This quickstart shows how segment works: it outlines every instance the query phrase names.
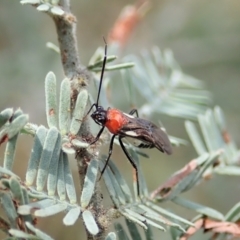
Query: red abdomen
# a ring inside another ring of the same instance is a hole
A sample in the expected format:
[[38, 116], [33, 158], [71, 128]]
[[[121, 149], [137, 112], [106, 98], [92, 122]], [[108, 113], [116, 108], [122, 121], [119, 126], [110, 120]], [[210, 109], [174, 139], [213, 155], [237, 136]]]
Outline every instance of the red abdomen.
[[105, 124], [105, 125], [112, 134], [118, 134], [119, 131], [123, 125], [127, 123], [127, 119], [122, 112], [117, 109], [108, 109], [107, 112], [107, 120]]

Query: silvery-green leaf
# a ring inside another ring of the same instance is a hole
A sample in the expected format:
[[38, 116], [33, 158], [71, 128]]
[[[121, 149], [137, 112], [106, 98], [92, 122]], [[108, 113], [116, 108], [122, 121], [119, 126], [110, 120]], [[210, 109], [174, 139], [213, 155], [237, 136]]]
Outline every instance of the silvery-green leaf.
[[55, 15], [61, 16], [64, 15], [64, 11], [62, 10], [63, 9], [58, 6], [55, 6], [51, 8], [51, 13]]
[[[103, 54], [101, 54], [98, 52], [97, 53], [98, 49], [95, 53], [96, 54], [98, 55], [95, 55], [91, 58], [88, 66], [86, 67], [90, 70], [91, 70], [98, 67], [100, 68], [102, 66], [104, 58], [100, 56]], [[106, 63], [111, 62], [117, 59], [117, 56], [113, 55], [109, 55], [108, 57], [107, 55]], [[100, 60], [96, 60], [100, 58], [101, 58]], [[103, 53], [102, 50], [101, 48], [101, 52]], [[90, 63], [91, 62], [93, 63]]]
[[[148, 194], [148, 191], [145, 179], [143, 175], [141, 167], [139, 163], [139, 158], [135, 151], [133, 149], [129, 149], [130, 152], [133, 157], [132, 159], [135, 163], [138, 169], [138, 175], [140, 187], [140, 195], [142, 196], [146, 196], [147, 198]], [[136, 198], [140, 197], [138, 196], [136, 190], [135, 192]]]
[[[49, 72], [46, 77], [45, 80], [45, 89], [46, 107], [46, 112], [47, 120], [49, 128], [58, 126], [58, 122], [57, 105], [57, 101], [56, 82], [56, 78], [54, 73], [53, 72]], [[48, 11], [49, 9], [49, 5], [43, 4], [42, 3], [37, 9], [42, 6], [46, 7], [44, 9], [43, 7], [41, 8], [45, 10], [39, 10], [42, 11]]]
[[90, 234], [91, 233], [92, 235], [96, 235], [100, 232], [99, 231], [98, 225], [97, 225], [95, 220], [92, 214], [89, 210], [85, 210], [82, 214], [82, 216], [84, 223], [86, 227]]
[[121, 70], [120, 70], [122, 77], [122, 79], [124, 79], [123, 83], [124, 89], [127, 95], [127, 101], [130, 105], [135, 106], [136, 106], [136, 93], [133, 83], [131, 79], [131, 72], [127, 69], [123, 69]]
[[5, 192], [0, 192], [0, 198], [2, 207], [4, 210], [12, 228], [17, 228], [17, 220], [18, 216], [14, 205], [13, 202], [13, 201], [10, 196], [9, 193]]
[[143, 152], [136, 149], [135, 148], [135, 152], [140, 156], [144, 157], [145, 158], [149, 158], [149, 155]]
[[185, 127], [191, 140], [193, 145], [194, 145], [196, 152], [197, 150], [198, 155], [201, 155], [207, 152], [207, 151], [197, 130], [195, 124], [190, 121], [185, 121]]
[[26, 215], [30, 214], [32, 209], [41, 209], [51, 206], [55, 205], [57, 203], [54, 200], [50, 199], [46, 199], [36, 202], [32, 202], [25, 205], [22, 205], [18, 207], [18, 213], [22, 215]]
[[34, 208], [28, 205], [21, 205], [23, 206], [19, 206], [18, 211], [19, 214], [22, 215], [26, 215], [30, 214], [32, 209]]
[[58, 5], [58, 4], [60, 0], [51, 0], [51, 4], [54, 5]]
[[75, 186], [74, 188], [74, 183], [72, 174], [70, 170], [68, 157], [66, 153], [63, 152], [63, 158], [64, 174], [65, 174], [64, 176], [66, 187], [66, 189], [67, 195], [71, 204], [75, 204], [77, 200]]
[[[16, 135], [16, 134], [20, 132], [23, 127], [27, 124], [28, 120], [28, 115], [24, 114], [21, 114], [21, 115], [17, 117], [9, 124], [5, 130], [6, 130], [8, 139], [10, 139]], [[1, 137], [1, 132], [0, 134], [0, 139]]]
[[18, 178], [20, 178], [18, 176], [9, 170], [4, 168], [0, 166], [0, 175], [3, 174], [7, 174], [5, 175], [12, 176]]
[[32, 188], [30, 192], [28, 192], [30, 198], [34, 199], [39, 200], [45, 199], [47, 197], [45, 193], [37, 191], [38, 190], [34, 191]]
[[179, 229], [172, 227], [169, 228], [169, 229], [171, 237], [172, 240], [178, 239], [179, 237], [180, 235], [181, 237], [182, 233]]
[[13, 116], [13, 120], [17, 118], [18, 117], [23, 114], [23, 111], [19, 108], [14, 112]]
[[19, 182], [16, 178], [12, 177], [11, 176], [10, 183], [10, 188], [13, 195], [14, 199], [19, 201], [20, 204], [23, 204], [23, 195], [21, 186]]
[[180, 195], [180, 193], [184, 192], [195, 179], [196, 173], [197, 175], [198, 170], [194, 169], [196, 170], [194, 170], [186, 176], [174, 186], [173, 187], [167, 195], [162, 198], [165, 200], [171, 200], [175, 198], [176, 196]]
[[128, 228], [130, 234], [132, 238], [132, 239], [136, 240], [140, 240], [142, 239], [140, 234], [134, 222], [127, 220], [129, 219], [124, 219], [126, 220], [126, 224]]
[[77, 139], [73, 139], [71, 142], [73, 146], [80, 148], [88, 148], [89, 146], [90, 145], [86, 142], [81, 141]]
[[133, 216], [133, 215], [128, 213], [125, 211], [120, 210], [121, 214], [125, 217], [131, 221], [135, 222], [136, 223], [145, 229], [144, 230], [148, 229], [147, 228], [146, 222], [145, 220], [147, 219], [143, 218], [144, 219], [145, 219], [144, 221], [138, 220], [140, 219]]
[[233, 206], [228, 212], [225, 216], [225, 221], [231, 222], [235, 222], [239, 220], [240, 218], [240, 202], [239, 202]]
[[208, 153], [203, 153], [203, 154], [199, 156], [199, 157], [195, 159], [199, 167], [206, 163], [207, 159], [208, 161], [210, 157], [210, 154]]
[[[107, 167], [103, 175], [103, 178], [108, 191], [111, 198], [113, 202], [116, 206], [120, 206], [120, 202], [117, 196], [116, 191], [112, 182], [111, 175], [110, 177], [110, 172]], [[101, 171], [104, 167], [104, 163], [100, 161], [99, 164]]]
[[39, 168], [36, 181], [37, 190], [40, 191], [42, 191], [46, 182], [50, 164], [52, 156], [58, 137], [59, 131], [54, 127], [48, 131], [44, 144], [43, 149], [40, 160], [39, 164]]
[[172, 145], [178, 146], [183, 145], [188, 145], [188, 141], [187, 141], [183, 139], [172, 136], [169, 136], [169, 139]]
[[188, 104], [184, 104], [177, 101], [172, 101], [168, 99], [169, 101], [164, 102], [164, 105], [161, 106], [161, 108], [154, 109], [156, 108], [156, 105], [154, 105], [152, 111], [153, 111], [165, 114], [171, 116], [184, 118], [193, 119], [195, 120], [198, 113], [202, 113], [204, 112], [206, 108], [199, 105], [196, 106]]
[[21, 0], [20, 3], [23, 4], [39, 4], [40, 2], [40, 0]]
[[144, 231], [146, 239], [147, 240], [154, 240], [154, 238], [151, 226], [148, 226], [148, 229], [145, 231]]
[[76, 151], [70, 142], [66, 142], [62, 144], [62, 148], [63, 152], [64, 152], [70, 155], [73, 154], [77, 153], [76, 152]]
[[84, 116], [85, 110], [88, 100], [88, 93], [86, 89], [82, 90], [81, 90], [78, 95], [75, 107], [72, 118], [72, 121], [70, 127], [70, 132], [72, 135], [76, 135], [81, 127], [82, 121], [84, 121]]
[[121, 240], [119, 239], [129, 240], [129, 238], [126, 232], [125, 231], [125, 230], [120, 223], [116, 223], [115, 222], [114, 227], [118, 236], [118, 239]]
[[1, 112], [0, 113], [0, 128], [12, 117], [13, 113], [13, 109], [12, 108], [8, 108], [6, 109]]
[[153, 59], [157, 66], [161, 66], [163, 62], [163, 58], [162, 53], [158, 46], [153, 46], [151, 50], [153, 57]]
[[168, 226], [172, 226], [176, 228], [177, 228], [183, 232], [185, 232], [185, 231], [179, 224], [172, 222], [169, 220], [163, 217], [157, 213], [157, 212], [142, 204], [138, 205], [138, 207], [142, 209], [144, 211], [143, 215], [147, 217], [149, 220], [149, 218], [155, 220], [153, 221], [157, 221], [163, 224]]
[[148, 219], [146, 221], [147, 224], [152, 226], [160, 230], [165, 232], [167, 230], [165, 228], [158, 224]]
[[40, 217], [46, 217], [54, 215], [63, 211], [66, 209], [67, 209], [67, 204], [57, 204], [55, 205], [54, 205], [41, 209], [35, 211], [34, 214], [35, 216]]
[[221, 131], [225, 131], [226, 129], [226, 124], [223, 111], [222, 110], [219, 106], [216, 106], [214, 109], [214, 113], [216, 121], [218, 125], [221, 130]]
[[23, 200], [22, 204], [28, 204], [29, 202], [29, 198], [27, 190], [25, 187], [21, 186], [23, 198]]
[[225, 147], [224, 146], [224, 142], [222, 138], [222, 133], [220, 132], [218, 127], [212, 110], [208, 109], [206, 112], [205, 117], [208, 122], [209, 125], [211, 130], [210, 135], [211, 133], [212, 143], [212, 149], [214, 150]]
[[16, 147], [16, 143], [18, 138], [18, 134], [16, 134], [16, 135], [9, 140], [8, 140], [4, 154], [4, 159], [3, 164], [4, 168], [11, 170], [12, 170], [13, 165], [15, 156]]
[[65, 185], [64, 170], [63, 157], [63, 153], [61, 150], [58, 166], [58, 173], [57, 180], [58, 178], [57, 185], [57, 192], [60, 200], [65, 200], [66, 198], [66, 190]]
[[110, 234], [109, 232], [105, 239], [106, 240], [117, 240], [117, 237], [115, 233], [114, 232], [110, 232]]
[[59, 110], [59, 127], [61, 134], [62, 135], [63, 135], [67, 134], [69, 126], [70, 114], [70, 80], [67, 78], [66, 78], [62, 81], [60, 91]]
[[214, 150], [217, 150], [215, 149], [214, 149], [212, 141], [211, 133], [211, 129], [210, 124], [206, 116], [207, 115], [199, 114], [198, 116], [198, 120], [202, 133], [208, 149], [210, 152]]
[[174, 79], [174, 81], [173, 81], [175, 85], [189, 89], [203, 89], [204, 87], [204, 83], [201, 81], [191, 76], [187, 75], [182, 72], [180, 68], [176, 69], [178, 70], [173, 69], [173, 71], [172, 75], [171, 80]]
[[40, 238], [33, 235], [22, 231], [17, 229], [10, 229], [9, 232], [10, 234], [18, 239], [20, 238], [21, 239], [38, 239]]
[[34, 137], [38, 128], [39, 128], [39, 126], [35, 124], [31, 123], [28, 122], [21, 131], [21, 133], [28, 134]]
[[[108, 166], [105, 171], [106, 172], [107, 172], [110, 179], [113, 187], [114, 187], [116, 193], [116, 197], [117, 197], [121, 205], [122, 203], [122, 205], [126, 204], [126, 199], [124, 194], [118, 182], [117, 181], [115, 176], [111, 169]], [[106, 185], [106, 182], [105, 183]]]
[[128, 185], [123, 177], [116, 166], [113, 161], [110, 160], [109, 163], [110, 168], [111, 168], [114, 173], [114, 175], [120, 186], [125, 196], [126, 200], [126, 202], [132, 202], [133, 200], [130, 190], [128, 186]]
[[2, 187], [4, 189], [10, 189], [10, 179], [6, 179], [6, 177], [4, 180], [4, 177], [1, 181]]
[[174, 221], [178, 221], [182, 223], [186, 224], [190, 226], [194, 226], [194, 224], [186, 219], [183, 218], [171, 212], [166, 210], [167, 209], [162, 208], [155, 204], [151, 202], [147, 201], [146, 200], [145, 204], [155, 210], [155, 211], [160, 213], [165, 216], [174, 220]]
[[57, 53], [60, 53], [60, 50], [58, 46], [51, 42], [47, 42], [46, 45], [46, 47], [53, 50]]
[[47, 132], [47, 130], [45, 127], [41, 126], [37, 129], [37, 131], [34, 139], [33, 148], [32, 146], [31, 154], [30, 158], [28, 162], [28, 166], [26, 174], [26, 184], [28, 185], [32, 185], [36, 176], [37, 172], [37, 170], [41, 156]]
[[236, 176], [240, 176], [240, 167], [236, 166], [220, 166], [214, 169], [214, 171], [215, 173], [225, 175]]
[[36, 202], [32, 202], [27, 205], [34, 207], [32, 208], [45, 208], [51, 205], [55, 205], [56, 201], [52, 199], [44, 199]]
[[47, 191], [49, 196], [54, 196], [56, 190], [58, 177], [57, 175], [59, 159], [60, 155], [61, 147], [61, 137], [59, 132], [58, 134], [57, 140], [52, 154], [52, 155], [49, 167], [49, 170], [47, 184]]
[[[123, 63], [110, 66], [106, 66], [105, 69], [107, 71], [112, 71], [124, 69], [131, 68], [135, 66], [135, 63], [131, 62], [127, 63]], [[93, 68], [92, 71], [99, 72], [100, 72], [102, 68]]]
[[176, 198], [172, 200], [174, 202], [179, 205], [180, 205], [189, 209], [191, 209], [206, 216], [208, 216], [215, 219], [219, 220], [223, 220], [224, 218], [225, 217], [221, 213], [216, 210], [190, 201], [179, 197], [176, 197]]
[[71, 209], [70, 210], [66, 215], [63, 220], [64, 225], [69, 226], [74, 225], [76, 221], [77, 221], [79, 217], [81, 212], [81, 208], [80, 207], [76, 207]]
[[157, 68], [154, 64], [151, 56], [147, 50], [143, 49], [141, 52], [142, 57], [144, 60], [144, 64], [145, 70], [147, 74], [151, 80], [148, 82], [150, 83], [152, 88], [155, 89], [157, 89], [159, 86], [160, 82], [162, 86], [165, 85], [163, 81], [160, 81], [158, 80], [162, 78], [161, 77]]
[[95, 187], [96, 182], [98, 173], [98, 161], [92, 158], [88, 166], [86, 175], [85, 176], [82, 192], [80, 202], [82, 208], [86, 208], [89, 204], [94, 193]]
[[36, 234], [36, 237], [37, 235], [40, 239], [49, 240], [55, 240], [49, 236], [45, 233], [34, 227], [30, 222], [26, 222], [25, 225], [26, 223], [27, 228]]
[[[216, 151], [209, 155], [209, 156], [206, 162], [205, 160], [202, 166], [196, 174], [194, 179], [189, 185], [186, 189], [187, 190], [191, 188], [196, 184], [197, 184], [198, 181], [201, 180], [203, 175], [206, 171], [210, 167], [214, 164], [214, 162], [218, 160], [219, 156], [222, 152], [222, 151], [220, 150]], [[200, 161], [201, 157], [205, 158], [205, 154], [202, 156], [198, 158]]]
[[211, 100], [211, 96], [209, 92], [204, 90], [199, 90], [189, 91], [189, 89], [175, 89], [174, 91], [170, 92], [170, 95], [177, 99], [176, 100], [184, 102], [188, 102], [204, 104], [209, 104]]
[[[21, 204], [28, 204], [29, 202], [29, 198], [28, 194], [27, 189], [22, 186], [21, 185], [22, 195], [22, 200]], [[30, 213], [24, 216], [23, 217], [24, 221], [27, 222], [25, 221], [33, 222], [33, 218], [31, 214]]]
[[142, 222], [145, 222], [146, 220], [145, 216], [143, 216], [143, 215], [136, 212], [130, 209], [126, 208], [123, 210], [123, 211], [135, 218], [136, 218]]
[[39, 11], [48, 11], [50, 9], [50, 5], [46, 4], [43, 4], [39, 5], [36, 9]]

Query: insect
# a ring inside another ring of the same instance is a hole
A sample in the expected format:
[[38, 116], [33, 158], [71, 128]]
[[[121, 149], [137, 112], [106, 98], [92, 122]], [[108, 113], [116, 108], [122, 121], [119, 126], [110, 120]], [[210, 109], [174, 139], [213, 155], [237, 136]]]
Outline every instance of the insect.
[[[100, 177], [101, 177], [105, 170], [107, 166], [109, 160], [112, 154], [114, 140], [117, 135], [121, 147], [127, 158], [135, 170], [137, 182], [137, 193], [140, 197], [140, 192], [138, 172], [137, 166], [126, 149], [124, 145], [122, 140], [124, 137], [128, 137], [136, 139], [142, 142], [136, 147], [143, 148], [156, 148], [163, 153], [172, 154], [172, 148], [168, 137], [166, 133], [161, 129], [153, 123], [145, 119], [139, 118], [137, 109], [132, 109], [128, 114], [114, 108], [109, 108], [106, 110], [101, 106], [99, 104], [99, 98], [101, 90], [104, 72], [106, 63], [107, 55], [107, 44], [104, 38], [105, 44], [105, 53], [102, 67], [97, 99], [96, 103], [92, 104], [87, 114], [88, 115], [95, 106], [96, 110], [91, 114], [91, 118], [99, 125], [102, 126], [96, 137], [90, 144], [91, 145], [98, 141], [105, 128], [106, 128], [113, 134], [110, 142], [108, 156], [104, 168], [102, 169]], [[136, 114], [136, 117], [133, 115]]]

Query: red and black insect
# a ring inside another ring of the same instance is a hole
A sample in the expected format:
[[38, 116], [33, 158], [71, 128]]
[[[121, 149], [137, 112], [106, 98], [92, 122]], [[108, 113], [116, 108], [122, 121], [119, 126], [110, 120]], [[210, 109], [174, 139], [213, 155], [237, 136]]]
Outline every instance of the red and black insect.
[[[143, 148], [156, 148], [163, 153], [172, 154], [172, 148], [168, 137], [166, 133], [153, 123], [147, 120], [139, 118], [137, 109], [133, 109], [127, 114], [117, 109], [109, 108], [106, 110], [101, 106], [99, 106], [99, 98], [101, 90], [104, 72], [106, 63], [107, 55], [107, 45], [105, 41], [105, 52], [101, 74], [98, 92], [97, 101], [91, 107], [87, 114], [88, 115], [95, 106], [96, 110], [91, 114], [92, 119], [99, 125], [102, 127], [94, 140], [91, 144], [93, 144], [98, 141], [105, 127], [113, 134], [110, 143], [108, 156], [104, 167], [101, 172], [101, 177], [104, 172], [107, 166], [109, 160], [112, 154], [113, 145], [115, 137], [118, 136], [120, 145], [123, 151], [133, 167], [136, 172], [137, 185], [137, 189], [138, 197], [140, 194], [138, 172], [137, 166], [126, 149], [122, 141], [123, 137], [128, 137], [136, 139], [142, 142], [136, 147]], [[132, 116], [136, 113], [136, 117]]]

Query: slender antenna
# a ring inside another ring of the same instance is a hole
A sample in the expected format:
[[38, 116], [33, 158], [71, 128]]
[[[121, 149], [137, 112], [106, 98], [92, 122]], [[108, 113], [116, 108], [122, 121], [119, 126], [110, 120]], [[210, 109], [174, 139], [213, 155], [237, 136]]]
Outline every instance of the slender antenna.
[[99, 98], [101, 90], [103, 78], [105, 68], [106, 64], [107, 56], [107, 44], [105, 39], [103, 36], [103, 39], [105, 43], [105, 49], [103, 63], [102, 67], [100, 80], [97, 99], [95, 106], [98, 107]]

